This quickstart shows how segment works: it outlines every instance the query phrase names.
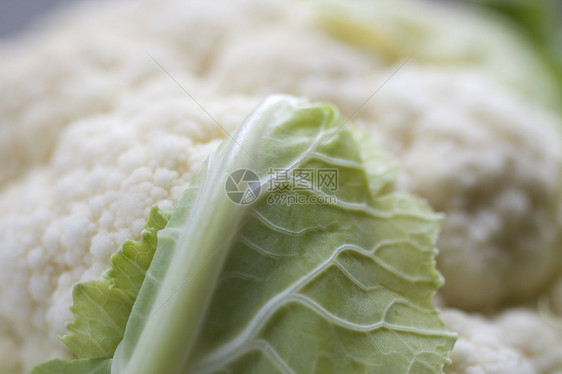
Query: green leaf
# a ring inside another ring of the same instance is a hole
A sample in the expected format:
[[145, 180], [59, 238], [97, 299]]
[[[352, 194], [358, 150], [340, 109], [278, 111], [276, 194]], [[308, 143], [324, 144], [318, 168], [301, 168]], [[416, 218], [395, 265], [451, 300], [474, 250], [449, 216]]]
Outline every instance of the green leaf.
[[112, 357], [117, 346], [122, 339], [128, 318], [133, 305], [157, 246], [157, 232], [167, 224], [171, 212], [162, 211], [155, 205], [151, 210], [140, 241], [126, 241], [116, 253], [111, 257], [111, 267], [106, 273], [103, 280], [97, 280], [76, 284], [73, 289], [73, 305], [71, 309], [75, 317], [74, 321], [67, 324], [67, 334], [60, 339], [80, 358], [87, 359], [108, 358]]
[[81, 360], [66, 361], [57, 359], [47, 362], [35, 367], [30, 374], [107, 374], [111, 374], [111, 360], [107, 359]]
[[369, 135], [366, 131], [354, 128], [352, 133], [359, 150], [368, 180], [368, 184], [372, 193], [372, 197], [391, 191], [393, 187], [393, 183], [399, 171], [397, 164], [392, 160], [378, 147], [374, 145]]
[[[432, 373], [441, 371], [455, 340], [454, 334], [447, 332], [432, 302], [432, 296], [443, 281], [435, 268], [435, 243], [441, 219], [424, 203], [408, 195], [391, 192], [395, 167], [367, 140], [342, 126], [342, 119], [334, 108], [325, 104], [313, 104], [287, 96], [274, 96], [267, 99], [209, 159], [201, 172], [188, 188], [165, 229], [158, 233], [158, 248], [129, 318], [123, 340], [116, 351], [112, 363], [112, 373], [126, 374], [271, 373]], [[307, 180], [300, 172], [309, 170], [317, 177]], [[230, 198], [243, 198], [243, 204], [233, 202]], [[232, 187], [239, 188], [240, 195], [232, 194]]]
[[[548, 12], [556, 18], [555, 24], [560, 25], [559, 18], [552, 0], [522, 1], [513, 1], [519, 4], [550, 4], [548, 8], [538, 10], [539, 5], [529, 6], [537, 11], [532, 18], [540, 21], [541, 25], [551, 30], [548, 47], [537, 53], [536, 44], [518, 34], [516, 27], [497, 15], [480, 8], [459, 2], [449, 2], [445, 5], [441, 2], [409, 0], [312, 0], [318, 15], [320, 23], [328, 32], [340, 39], [376, 55], [377, 61], [383, 59], [392, 64], [405, 59], [415, 61], [425, 65], [445, 68], [458, 67], [476, 68], [493, 76], [526, 95], [527, 99], [536, 101], [558, 111], [561, 95], [556, 78], [562, 77], [560, 70], [560, 29], [548, 28], [550, 18], [541, 17]], [[503, 0], [487, 0], [493, 2], [503, 2]], [[546, 30], [539, 30], [544, 35]]]

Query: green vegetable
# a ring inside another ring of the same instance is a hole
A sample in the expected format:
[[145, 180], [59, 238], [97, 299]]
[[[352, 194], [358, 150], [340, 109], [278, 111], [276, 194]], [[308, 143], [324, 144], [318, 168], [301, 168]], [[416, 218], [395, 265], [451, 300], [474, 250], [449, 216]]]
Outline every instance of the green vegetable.
[[67, 324], [67, 335], [62, 337], [62, 341], [80, 358], [111, 358], [122, 338], [129, 315], [157, 247], [157, 232], [165, 227], [170, 217], [171, 212], [160, 211], [155, 205], [151, 210], [145, 229], [142, 233], [140, 241], [126, 241], [118, 251], [111, 258], [112, 267], [105, 273], [105, 279], [78, 284], [73, 289], [73, 296], [74, 304], [71, 308], [76, 320]]
[[106, 272], [103, 280], [95, 280], [77, 284], [73, 289], [73, 299], [74, 303], [71, 309], [76, 319], [66, 325], [67, 334], [61, 338], [71, 351], [81, 359], [94, 359], [92, 360], [76, 360], [69, 362], [54, 360], [35, 368], [32, 374], [65, 373], [110, 373], [111, 366], [109, 360], [95, 360], [111, 358], [122, 339], [127, 321], [131, 310], [140, 289], [157, 247], [157, 232], [165, 227], [172, 212], [162, 211], [155, 205], [151, 210], [140, 241], [127, 240], [111, 258], [112, 267]]
[[[273, 96], [266, 100], [208, 160], [203, 169], [188, 188], [165, 228], [159, 232], [157, 249], [129, 316], [122, 341], [111, 359], [111, 373], [127, 374], [160, 373], [370, 373], [441, 372], [456, 338], [446, 330], [432, 302], [432, 295], [443, 282], [434, 265], [434, 246], [441, 218], [423, 203], [408, 195], [391, 192], [395, 167], [369, 142], [364, 134], [344, 128], [339, 114], [328, 104], [312, 104], [288, 96]], [[46, 373], [61, 361], [52, 361], [37, 368], [33, 374]], [[77, 366], [71, 373], [86, 373]], [[107, 367], [101, 367], [96, 373], [107, 373]], [[240, 187], [240, 195], [233, 193], [233, 187]], [[131, 269], [124, 269], [123, 280]]]
[[56, 359], [38, 366], [32, 371], [32, 374], [74, 374], [78, 373], [83, 374], [111, 374], [111, 360], [105, 359], [97, 359], [81, 360], [65, 361]]

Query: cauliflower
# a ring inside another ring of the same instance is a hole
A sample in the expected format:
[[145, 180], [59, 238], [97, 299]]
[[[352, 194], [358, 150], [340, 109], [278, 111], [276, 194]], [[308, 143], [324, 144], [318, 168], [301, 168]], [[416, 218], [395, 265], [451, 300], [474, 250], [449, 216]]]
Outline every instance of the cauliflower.
[[[38, 363], [55, 357], [71, 358], [69, 350], [57, 339], [70, 319], [72, 284], [101, 277], [117, 247], [127, 238], [138, 239], [152, 204], [172, 210], [210, 152], [239, 125], [266, 94], [281, 92], [334, 103], [401, 163], [398, 187], [425, 198], [434, 209], [445, 213], [437, 264], [446, 281], [439, 295], [447, 328], [460, 334], [447, 373], [548, 373], [562, 370], [562, 331], [550, 327], [533, 307], [538, 297], [548, 291], [553, 308], [562, 308], [561, 286], [553, 286], [562, 269], [562, 144], [560, 119], [510, 85], [518, 73], [510, 68], [508, 83], [473, 64], [446, 67], [424, 56], [423, 62], [413, 59], [401, 67], [386, 55], [349, 44], [325, 31], [313, 7], [296, 1], [251, 0], [215, 2], [166, 0], [165, 6], [159, 1], [84, 3], [55, 16], [36, 34], [0, 45], [0, 347], [0, 373], [27, 373]], [[540, 91], [541, 81], [531, 91]]]
[[[164, 209], [172, 209], [210, 151], [214, 149], [225, 133], [194, 104], [175, 94], [177, 87], [172, 83], [169, 87], [149, 86], [133, 99], [122, 103], [119, 110], [72, 124], [61, 135], [46, 167], [30, 169], [23, 178], [5, 187], [0, 202], [3, 212], [1, 245], [8, 249], [0, 255], [0, 280], [3, 284], [3, 296], [11, 301], [1, 305], [1, 321], [13, 327], [12, 336], [26, 373], [38, 362], [65, 353], [66, 349], [56, 337], [64, 333], [64, 323], [70, 320], [71, 289], [74, 282], [97, 278], [107, 267], [110, 256], [125, 239], [138, 237], [149, 209], [156, 201]], [[242, 98], [227, 98], [205, 105], [227, 130], [232, 131], [255, 105], [255, 100]], [[153, 103], [144, 109], [139, 104], [148, 101]]]
[[489, 374], [512, 373], [516, 374], [551, 373], [558, 373], [562, 367], [562, 347], [560, 343], [560, 332], [535, 313], [520, 309], [512, 309], [489, 320], [477, 315], [471, 315], [455, 310], [446, 310], [441, 314], [449, 329], [458, 332], [459, 338], [451, 355], [452, 365], [446, 367], [445, 372], [449, 374]]
[[549, 285], [560, 272], [562, 264], [562, 203], [562, 188], [562, 142], [559, 119], [537, 107], [530, 107], [521, 99], [478, 72], [411, 67], [391, 81], [366, 110], [365, 126], [383, 134], [381, 142], [401, 159], [405, 173], [402, 182], [404, 188], [426, 198], [436, 210], [445, 212], [446, 218], [438, 244], [440, 250], [439, 267], [447, 282], [441, 292], [448, 305], [468, 310], [491, 311], [507, 303], [530, 301]]

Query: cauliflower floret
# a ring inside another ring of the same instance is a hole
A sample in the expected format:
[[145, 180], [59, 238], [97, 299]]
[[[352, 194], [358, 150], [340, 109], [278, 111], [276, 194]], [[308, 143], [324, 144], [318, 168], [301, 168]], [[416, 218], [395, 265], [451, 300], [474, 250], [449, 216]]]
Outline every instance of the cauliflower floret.
[[562, 143], [559, 121], [508, 92], [486, 77], [475, 72], [408, 66], [387, 85], [365, 110], [362, 121], [380, 140], [381, 144], [400, 157], [405, 173], [401, 181], [404, 188], [426, 198], [434, 209], [444, 212], [446, 216], [438, 243], [439, 250], [438, 266], [447, 281], [441, 291], [446, 304], [470, 310], [492, 310], [504, 304], [536, 297], [560, 271], [562, 260]]
[[[28, 168], [47, 163], [61, 131], [76, 120], [113, 111], [121, 98], [131, 96], [148, 80], [163, 77], [163, 70], [151, 59], [151, 55], [174, 75], [187, 72], [202, 77], [222, 47], [222, 38], [233, 33], [248, 34], [249, 25], [255, 28], [269, 21], [277, 10], [286, 8], [271, 1], [216, 1], [216, 6], [205, 6], [203, 1], [186, 2], [170, 0], [164, 6], [158, 1], [131, 2], [125, 1], [102, 1], [88, 2], [55, 16], [34, 34], [22, 39], [0, 41], [0, 151], [0, 186], [25, 174]], [[284, 17], [284, 22], [290, 22], [290, 17]]]
[[[115, 111], [73, 123], [61, 135], [50, 160], [44, 167], [29, 171], [26, 176], [6, 187], [0, 197], [0, 249], [0, 280], [3, 302], [0, 307], [0, 324], [12, 326], [9, 335], [18, 348], [2, 365], [15, 365], [21, 361], [25, 373], [39, 362], [55, 357], [68, 357], [68, 349], [56, 338], [64, 333], [64, 323], [70, 320], [71, 288], [75, 282], [97, 279], [107, 267], [111, 255], [126, 238], [138, 238], [151, 206], [157, 202], [162, 209], [174, 209], [184, 190], [207, 156], [226, 135], [215, 120], [230, 133], [258, 103], [256, 99], [232, 98], [207, 100], [199, 95], [207, 110], [213, 113], [213, 119], [182, 93], [174, 83], [165, 80], [148, 86], [135, 96], [120, 103]], [[4, 367], [1, 372], [15, 372]]]
[[[228, 92], [243, 92], [255, 94], [261, 97], [280, 92], [286, 92], [316, 100], [331, 101], [337, 103], [339, 110], [350, 115], [370, 93], [369, 91], [377, 82], [371, 83], [373, 72], [382, 69], [376, 58], [372, 58], [349, 46], [335, 41], [311, 26], [310, 21], [308, 26], [299, 24], [287, 27], [270, 28], [251, 37], [245, 34], [232, 39], [217, 58], [215, 65], [210, 68], [209, 77], [214, 85], [225, 88]], [[281, 48], [271, 48], [270, 44], [273, 39]], [[307, 37], [303, 38], [303, 32]]]
[[459, 335], [451, 355], [452, 364], [445, 367], [445, 374], [519, 374], [558, 373], [562, 371], [562, 331], [555, 329], [535, 312], [519, 309], [515, 309], [504, 313], [490, 320], [478, 315], [472, 315], [456, 310], [444, 310], [441, 315], [448, 329], [456, 331]]

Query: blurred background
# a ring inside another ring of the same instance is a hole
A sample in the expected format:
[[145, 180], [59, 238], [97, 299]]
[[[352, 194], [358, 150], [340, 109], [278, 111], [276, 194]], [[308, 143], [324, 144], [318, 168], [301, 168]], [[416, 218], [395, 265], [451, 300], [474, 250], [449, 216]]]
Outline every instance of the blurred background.
[[36, 21], [41, 18], [42, 15], [65, 5], [66, 4], [75, 2], [78, 0], [25, 0], [21, 1], [15, 0], [0, 0], [0, 38], [16, 33], [31, 25]]
[[[503, 15], [516, 25], [517, 29], [534, 45], [538, 53], [555, 73], [562, 82], [562, 0], [457, 0], [471, 3], [478, 7], [486, 8]], [[78, 2], [82, 0], [0, 0], [0, 39], [20, 32], [40, 20], [42, 15], [50, 13], [68, 4]], [[440, 0], [447, 3], [447, 0]]]

